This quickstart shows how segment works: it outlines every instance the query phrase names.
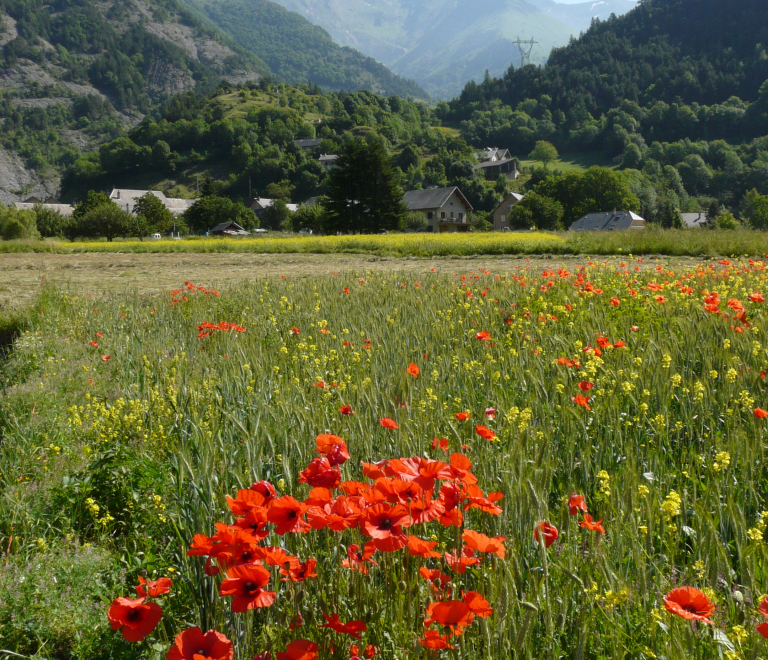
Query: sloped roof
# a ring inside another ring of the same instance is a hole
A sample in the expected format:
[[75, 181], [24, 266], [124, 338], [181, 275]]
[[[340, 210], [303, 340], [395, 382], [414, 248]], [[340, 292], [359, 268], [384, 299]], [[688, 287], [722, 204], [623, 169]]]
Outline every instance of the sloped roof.
[[246, 231], [237, 223], [233, 221], [229, 221], [221, 223], [212, 229], [211, 232], [212, 233], [222, 232], [227, 230], [231, 231], [242, 232]]
[[682, 213], [681, 215], [684, 223], [687, 227], [691, 228], [700, 227], [708, 222], [708, 218], [706, 213], [702, 212], [697, 212], [695, 213]]
[[324, 154], [319, 157], [319, 161], [322, 162], [329, 162], [337, 160], [340, 157], [337, 155], [332, 155], [334, 154], [326, 155]]
[[501, 167], [509, 163], [518, 163], [517, 159], [513, 158], [500, 160], [492, 161], [484, 161], [479, 164], [474, 166], [474, 170], [478, 170], [496, 167]]
[[438, 209], [442, 207], [455, 192], [463, 202], [468, 211], [472, 211], [473, 208], [466, 198], [461, 192], [458, 187], [449, 187], [445, 188], [435, 188], [431, 189], [410, 191], [406, 193], [403, 200], [408, 210], [413, 211]]
[[524, 195], [517, 193], [512, 192], [507, 195], [493, 211], [494, 215], [502, 206], [508, 205], [511, 197], [514, 201], [513, 204], [515, 204], [523, 199]]
[[67, 217], [72, 215], [74, 208], [72, 205], [59, 203], [55, 204], [44, 203], [16, 202], [14, 205], [17, 210], [34, 210], [36, 206], [40, 205], [44, 208], [56, 211], [63, 216]]
[[300, 139], [294, 140], [294, 144], [299, 147], [304, 148], [310, 147], [313, 148], [317, 146], [322, 142], [322, 138], [313, 138], [311, 139]]
[[594, 213], [586, 215], [571, 225], [570, 230], [575, 231], [601, 231], [622, 230], [629, 229], [635, 220], [644, 223], [647, 221], [631, 211], [620, 211], [614, 212]]

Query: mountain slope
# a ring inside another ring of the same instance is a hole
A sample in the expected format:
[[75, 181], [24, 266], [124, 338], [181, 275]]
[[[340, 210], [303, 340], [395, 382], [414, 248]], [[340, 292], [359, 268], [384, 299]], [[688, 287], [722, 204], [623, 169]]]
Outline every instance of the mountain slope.
[[452, 104], [456, 117], [467, 112], [480, 93], [485, 101], [495, 98], [510, 104], [547, 95], [551, 99], [551, 108], [567, 112], [582, 106], [590, 113], [599, 115], [629, 100], [645, 105], [658, 101], [708, 104], [723, 103], [735, 95], [746, 101], [756, 101], [761, 86], [768, 76], [768, 4], [763, 0], [746, 0], [724, 3], [719, 0], [647, 0], [625, 16], [593, 25], [579, 40], [553, 52], [544, 68], [528, 67], [516, 70], [510, 69], [503, 78], [492, 82], [481, 90], [468, 88]]
[[514, 42], [518, 38], [538, 41], [531, 53], [531, 61], [543, 64], [553, 47], [565, 45], [571, 36], [588, 27], [592, 17], [606, 18], [611, 12], [622, 13], [635, 6], [631, 0], [607, 0], [569, 5], [555, 3], [550, 0], [486, 0], [471, 2], [464, 0], [274, 0], [327, 29], [338, 43], [354, 47], [384, 63], [396, 73], [413, 78], [434, 96], [449, 98], [458, 94], [466, 80], [482, 78], [486, 69], [493, 75], [501, 75], [510, 64], [520, 65], [520, 52]]
[[172, 0], [109, 0], [97, 3], [84, 0], [65, 2], [3, 0], [0, 4], [0, 117], [3, 127], [0, 137], [0, 201], [11, 202], [26, 194], [44, 195], [57, 193], [59, 171], [77, 158], [81, 151], [117, 135], [138, 122], [144, 114], [174, 94], [191, 90], [203, 91], [214, 88], [222, 78], [235, 81], [256, 80], [269, 70], [263, 62], [203, 25]]
[[209, 3], [203, 0], [197, 5], [214, 25], [230, 36], [235, 42], [264, 60], [275, 75], [292, 84], [310, 82], [326, 89], [368, 90], [387, 95], [395, 94], [405, 97], [428, 98], [427, 94], [416, 84], [395, 75], [380, 63], [348, 47], [340, 47], [323, 28], [314, 25], [301, 16], [267, 0], [215, 0]]

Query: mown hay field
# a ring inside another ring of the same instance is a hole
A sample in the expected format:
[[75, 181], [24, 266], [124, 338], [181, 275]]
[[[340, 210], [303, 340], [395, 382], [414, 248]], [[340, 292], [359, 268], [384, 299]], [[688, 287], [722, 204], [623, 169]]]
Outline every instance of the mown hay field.
[[[0, 570], [0, 632], [3, 649], [23, 656], [69, 658], [186, 658], [201, 650], [213, 657], [342, 658], [758, 658], [768, 652], [758, 626], [767, 620], [758, 608], [768, 587], [766, 568], [766, 433], [765, 264], [745, 259], [659, 264], [628, 257], [551, 266], [521, 263], [508, 270], [339, 271], [317, 276], [245, 280], [215, 291], [203, 280], [157, 294], [44, 290], [2, 366], [0, 409], [0, 544], [7, 555]], [[189, 643], [195, 627], [221, 635], [211, 647], [202, 636]], [[143, 601], [135, 585], [169, 577], [151, 588]]]

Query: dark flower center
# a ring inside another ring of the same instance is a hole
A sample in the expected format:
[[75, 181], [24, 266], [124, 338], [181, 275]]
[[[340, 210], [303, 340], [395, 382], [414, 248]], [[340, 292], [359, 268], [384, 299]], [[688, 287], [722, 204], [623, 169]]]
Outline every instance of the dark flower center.
[[392, 528], [393, 524], [391, 520], [387, 518], [380, 521], [379, 525], [379, 529], [386, 531], [390, 530]]
[[700, 613], [699, 609], [694, 605], [692, 604], [687, 604], [689, 605], [685, 605], [681, 606], [682, 609], [690, 613], [699, 615]]
[[297, 514], [298, 513], [294, 510], [289, 510], [286, 516], [288, 519], [292, 519], [296, 518]]
[[139, 609], [131, 609], [128, 613], [126, 617], [127, 621], [133, 623], [139, 621], [142, 617], [142, 611]]
[[253, 553], [250, 551], [244, 551], [241, 555], [241, 559], [246, 562], [250, 561], [253, 557]]
[[257, 591], [259, 588], [257, 584], [251, 581], [246, 581], [243, 586], [243, 591], [249, 595]]

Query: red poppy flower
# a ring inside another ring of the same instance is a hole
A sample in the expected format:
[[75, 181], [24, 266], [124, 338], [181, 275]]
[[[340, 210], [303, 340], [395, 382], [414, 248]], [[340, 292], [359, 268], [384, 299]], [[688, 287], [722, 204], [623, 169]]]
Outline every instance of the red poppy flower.
[[444, 557], [450, 569], [454, 572], [460, 574], [464, 574], [469, 566], [479, 565], [482, 561], [478, 558], [474, 557], [474, 550], [466, 546], [458, 556], [455, 552], [451, 553], [444, 553]]
[[765, 298], [759, 293], [755, 292], [755, 293], [749, 295], [748, 298], [751, 301], [757, 303], [763, 303], [765, 302]]
[[94, 347], [98, 347], [98, 342], [92, 340], [92, 341], [89, 342], [90, 345]]
[[137, 593], [139, 597], [145, 597], [148, 595], [151, 597], [155, 597], [169, 593], [172, 585], [172, 580], [166, 577], [162, 577], [156, 581], [151, 581], [147, 582], [143, 577], [139, 576], [139, 585], [135, 587]]
[[308, 526], [302, 518], [308, 507], [304, 504], [299, 502], [291, 496], [284, 496], [275, 500], [267, 513], [268, 521], [276, 525], [276, 534], [281, 535], [291, 532], [300, 533], [308, 531]]
[[102, 355], [101, 359], [106, 362], [110, 360], [111, 358], [111, 356], [107, 355]]
[[450, 644], [451, 634], [441, 635], [437, 630], [427, 630], [424, 635], [424, 637], [418, 640], [420, 644], [426, 648], [435, 650], [444, 649], [452, 649], [456, 648]]
[[497, 410], [494, 408], [486, 408], [484, 413], [486, 418], [493, 420], [494, 420], [497, 413]]
[[588, 392], [594, 388], [594, 384], [590, 382], [586, 381], [581, 381], [578, 386], [583, 392]]
[[408, 553], [412, 556], [418, 556], [424, 558], [439, 558], [440, 554], [432, 550], [438, 545], [438, 541], [429, 542], [412, 535], [408, 536], [407, 547]]
[[291, 334], [298, 336], [300, 333], [299, 329], [295, 327], [292, 327], [291, 330]]
[[489, 341], [491, 340], [490, 333], [487, 331], [482, 331], [477, 333], [476, 332], [475, 339], [476, 339], [480, 341]]
[[768, 622], [766, 622], [756, 626], [756, 629], [759, 634], [763, 637], [767, 639], [768, 639]]
[[573, 493], [570, 497], [568, 503], [570, 516], [576, 516], [580, 510], [584, 513], [588, 511], [584, 496]]
[[147, 603], [144, 597], [134, 600], [120, 597], [114, 600], [108, 610], [108, 619], [113, 630], [121, 629], [122, 637], [129, 642], [139, 642], [149, 635], [156, 627], [162, 616], [162, 609], [156, 603]]
[[589, 405], [589, 398], [582, 395], [577, 395], [574, 397], [572, 397], [572, 401], [578, 405], [583, 407], [589, 411], [591, 411], [591, 407]]
[[367, 630], [367, 626], [363, 621], [357, 620], [346, 623], [342, 623], [338, 614], [334, 613], [330, 618], [324, 611], [323, 615], [327, 622], [326, 624], [318, 626], [318, 628], [329, 628], [338, 633], [344, 634], [348, 634], [355, 639], [360, 639], [360, 632], [363, 632]]
[[488, 440], [493, 440], [496, 438], [496, 434], [490, 429], [483, 425], [476, 425], [476, 433], [482, 438]]
[[580, 527], [583, 528], [605, 534], [605, 531], [602, 525], [602, 520], [595, 522], [590, 514], [585, 514], [583, 519], [580, 523]]
[[309, 578], [318, 577], [314, 571], [317, 563], [315, 559], [310, 558], [305, 562], [300, 562], [297, 558], [292, 558], [287, 568], [280, 568], [281, 575], [286, 576], [280, 581], [302, 582]]
[[504, 558], [506, 550], [504, 544], [506, 537], [490, 537], [472, 530], [465, 530], [462, 537], [467, 547], [482, 553], [488, 553], [495, 554], [500, 558]]
[[313, 487], [321, 487], [334, 489], [338, 486], [341, 480], [341, 474], [338, 468], [334, 468], [326, 457], [312, 459], [306, 469], [300, 472], [300, 477], [296, 480], [300, 483], [307, 483]]
[[619, 298], [615, 297], [612, 297], [610, 301], [610, 304], [615, 307], [616, 307], [620, 306], [621, 302]]
[[546, 548], [550, 547], [558, 537], [559, 533], [556, 527], [545, 521], [543, 521], [537, 525], [534, 531], [534, 537], [538, 543], [541, 533]]
[[459, 412], [455, 414], [455, 418], [459, 421], [465, 421], [471, 417], [471, 413], [469, 412]]
[[351, 406], [347, 405], [343, 405], [339, 410], [339, 412], [343, 415], [348, 416], [356, 414], [352, 410]]
[[376, 547], [373, 541], [369, 541], [364, 546], [362, 552], [359, 546], [355, 544], [350, 545], [347, 551], [348, 559], [342, 560], [342, 566], [353, 570], [357, 570], [365, 575], [369, 574], [366, 564], [379, 565], [372, 557], [376, 551]]
[[441, 449], [446, 452], [448, 451], [449, 445], [447, 438], [434, 438], [431, 447], [433, 450], [439, 447]]
[[342, 289], [342, 293], [345, 294], [349, 294], [350, 292], [349, 288], [347, 287], [346, 287]]
[[318, 657], [318, 645], [312, 642], [305, 640], [295, 640], [286, 645], [286, 652], [277, 652], [277, 660], [316, 660]]
[[420, 368], [414, 363], [410, 363], [407, 368], [406, 371], [407, 373], [417, 379], [420, 374]]
[[433, 589], [437, 592], [439, 590], [445, 589], [446, 585], [451, 583], [452, 578], [444, 573], [437, 569], [429, 569], [425, 567], [422, 567], [418, 570], [421, 576], [432, 584]]
[[398, 425], [395, 421], [390, 418], [383, 418], [378, 421], [382, 427], [393, 430], [400, 429]]
[[341, 465], [350, 458], [346, 445], [343, 439], [337, 436], [329, 434], [321, 434], [316, 437], [317, 452], [322, 455], [326, 456], [331, 466]]
[[470, 591], [465, 594], [463, 599], [465, 603], [475, 615], [484, 618], [488, 618], [493, 614], [493, 610], [490, 606], [489, 602], [481, 595], [478, 592]]
[[666, 297], [662, 295], [659, 295], [655, 297], [655, 301], [660, 304], [662, 304], [666, 303], [667, 299]]
[[761, 419], [768, 417], [768, 411], [764, 410], [760, 408], [755, 408], [754, 410], [754, 414], [756, 418]]
[[425, 626], [430, 626], [433, 622], [450, 628], [454, 634], [461, 634], [465, 628], [469, 626], [474, 618], [474, 614], [470, 608], [464, 601], [458, 600], [451, 600], [447, 601], [437, 602], [428, 605], [426, 613]]
[[361, 528], [364, 533], [372, 538], [377, 549], [384, 552], [390, 552], [398, 550], [407, 544], [407, 537], [403, 531], [403, 526], [408, 527], [411, 523], [411, 519], [406, 508], [400, 504], [392, 506], [388, 504], [376, 504], [364, 511], [361, 518]]
[[758, 610], [767, 620], [768, 618], [768, 596], [767, 596], [762, 599], [762, 600], [758, 608]]
[[681, 587], [671, 591], [665, 595], [664, 600], [665, 608], [670, 612], [686, 619], [702, 621], [703, 623], [712, 624], [710, 617], [715, 613], [715, 606], [704, 593], [697, 589], [690, 587]]
[[228, 570], [227, 577], [220, 586], [220, 596], [234, 596], [231, 606], [233, 612], [243, 613], [252, 609], [272, 606], [277, 594], [263, 589], [270, 581], [270, 572], [262, 566], [254, 564], [234, 566]]
[[378, 651], [377, 647], [371, 644], [367, 644], [364, 652], [364, 656], [369, 659], [371, 659], [375, 657]]
[[214, 630], [210, 630], [204, 634], [199, 627], [193, 627], [182, 632], [177, 635], [172, 646], [167, 655], [167, 660], [198, 660], [202, 658], [206, 660], [232, 660], [234, 656], [233, 643], [224, 635]]

